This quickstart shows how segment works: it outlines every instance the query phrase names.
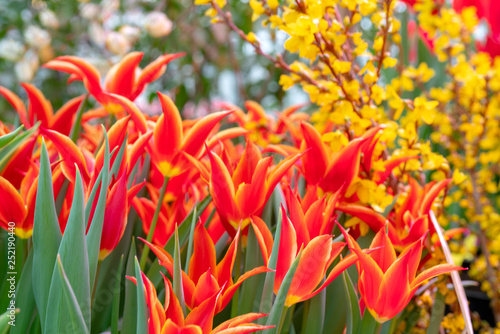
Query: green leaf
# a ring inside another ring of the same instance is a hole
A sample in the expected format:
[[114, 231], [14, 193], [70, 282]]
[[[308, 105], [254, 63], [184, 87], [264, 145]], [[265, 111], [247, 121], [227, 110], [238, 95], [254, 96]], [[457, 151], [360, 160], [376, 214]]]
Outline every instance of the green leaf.
[[[14, 315], [12, 315], [10, 310], [8, 310], [2, 314], [0, 316], [0, 334], [7, 334], [9, 330], [9, 328], [16, 328], [14, 327], [18, 325], [16, 313], [17, 314], [19, 313], [19, 309], [15, 309], [14, 311]], [[14, 320], [13, 324], [15, 324], [15, 326], [11, 326], [10, 322]]]
[[[325, 313], [329, 315], [324, 319], [324, 334], [343, 334], [346, 322], [346, 301], [344, 296], [345, 294], [345, 288], [342, 277], [338, 277], [325, 288], [326, 294]], [[334, 260], [334, 265], [336, 264]]]
[[86, 103], [88, 99], [88, 93], [81, 102], [79, 108], [77, 112], [77, 116], [74, 123], [70, 133], [70, 137], [75, 144], [77, 140], [78, 139], [81, 125], [81, 122], [83, 114], [83, 110]]
[[39, 127], [39, 122], [28, 131], [27, 131], [22, 134], [17, 136], [6, 145], [0, 149], [0, 173], [4, 169], [10, 160], [13, 155], [18, 149]]
[[438, 291], [435, 296], [434, 304], [432, 310], [429, 325], [427, 330], [427, 334], [438, 334], [445, 311], [445, 296]]
[[378, 330], [381, 324], [377, 322], [368, 309], [366, 309], [363, 315], [363, 316], [358, 332], [358, 334], [374, 333], [378, 333]]
[[[258, 307], [256, 305], [258, 303], [255, 297], [261, 295], [265, 277], [260, 275], [256, 275], [246, 279], [242, 285], [238, 309], [238, 314], [244, 314], [258, 311]], [[245, 257], [245, 268], [244, 272], [247, 272], [263, 264], [262, 256], [256, 235], [252, 226], [250, 225], [248, 232], [246, 252]]]
[[273, 270], [266, 273], [266, 276], [263, 290], [259, 313], [266, 313], [270, 312], [272, 305], [273, 291], [275, 276], [275, 270], [277, 266], [277, 261], [278, 257], [279, 247], [281, 237], [282, 219], [282, 213], [280, 208], [279, 212], [276, 230], [275, 233], [275, 237], [272, 250], [268, 264], [268, 268]]
[[[189, 215], [184, 219], [182, 223], [178, 226], [179, 244], [183, 245], [189, 236], [190, 226], [187, 222], [192, 220], [195, 215], [195, 209], [193, 208]], [[160, 266], [158, 261], [154, 261], [150, 267], [147, 273], [148, 277], [155, 286], [158, 286], [163, 279], [160, 273], [165, 273], [166, 271], [164, 267]], [[201, 215], [206, 208], [211, 202], [211, 196], [206, 196], [196, 207], [197, 215]], [[171, 237], [164, 248], [169, 254], [173, 253], [175, 245], [175, 238]]]
[[71, 333], [89, 333], [89, 331], [83, 316], [77, 299], [66, 274], [63, 267], [61, 260], [60, 255], [58, 255], [57, 262], [57, 267], [59, 275], [59, 278], [62, 283], [62, 289], [64, 297], [66, 303], [63, 312], [69, 311], [69, 313], [71, 320], [71, 327], [66, 328], [72, 328]]
[[186, 315], [186, 306], [185, 302], [184, 295], [182, 280], [182, 269], [181, 264], [180, 249], [178, 231], [176, 224], [174, 233], [175, 239], [175, 244], [173, 260], [174, 261], [173, 268], [173, 291], [179, 302], [185, 317]]
[[345, 290], [344, 289], [348, 308], [346, 314], [348, 315], [346, 320], [347, 324], [346, 334], [353, 334], [357, 333], [361, 322], [361, 314], [359, 306], [359, 302], [356, 294], [354, 286], [350, 277], [347, 271], [344, 271], [342, 274]]
[[289, 289], [291, 284], [302, 255], [302, 247], [295, 259], [292, 263], [288, 271], [283, 280], [273, 305], [270, 313], [267, 319], [266, 326], [275, 325], [276, 327], [266, 330], [262, 333], [268, 334], [275, 333], [280, 333], [279, 323], [285, 307], [285, 303]]
[[58, 250], [61, 240], [61, 233], [56, 212], [52, 184], [52, 176], [48, 154], [44, 141], [42, 139], [39, 176], [35, 208], [33, 234], [33, 259], [32, 278], [33, 290], [37, 308], [40, 315], [41, 326], [44, 327], [50, 288]]
[[307, 321], [305, 329], [305, 333], [318, 334], [324, 333], [323, 332], [325, 316], [326, 293], [326, 289], [323, 289], [315, 296], [309, 300], [309, 310], [307, 316]]
[[109, 143], [106, 131], [103, 126], [105, 138], [105, 149], [103, 166], [99, 174], [100, 182], [96, 182], [92, 190], [95, 194], [89, 198], [85, 212], [85, 223], [87, 224], [90, 217], [90, 213], [97, 189], [100, 187], [98, 200], [86, 238], [86, 245], [88, 253], [89, 269], [89, 285], [92, 290], [94, 290], [95, 280], [98, 262], [104, 219], [107, 195], [108, 191], [110, 157], [109, 152]]
[[[136, 324], [137, 310], [137, 300], [136, 287], [131, 283], [126, 285], [125, 290], [125, 301], [124, 305], [123, 318], [121, 330], [121, 334], [135, 334]], [[135, 273], [135, 265], [134, 260], [136, 253], [135, 239], [132, 239], [131, 245], [128, 256], [126, 270], [126, 276], [133, 277]]]
[[21, 131], [24, 127], [25, 126], [21, 125], [15, 130], [9, 133], [2, 136], [0, 136], [0, 149], [2, 148], [13, 140]]
[[194, 214], [193, 214], [191, 223], [189, 236], [188, 241], [188, 245], [186, 255], [186, 261], [184, 271], [187, 273], [189, 269], [189, 264], [191, 256], [192, 256], [194, 239], [194, 232], [196, 225], [197, 215], [196, 206], [194, 209]]
[[11, 334], [23, 334], [28, 332], [35, 308], [35, 301], [33, 293], [32, 277], [33, 257], [33, 251], [29, 253], [16, 288], [16, 307], [20, 308], [20, 312], [16, 319], [16, 326], [11, 328]]
[[[90, 311], [91, 303], [90, 299], [89, 268], [87, 248], [85, 236], [86, 226], [84, 220], [84, 197], [82, 179], [79, 171], [77, 167], [76, 171], [75, 184], [71, 209], [66, 227], [59, 248], [58, 252], [68, 280], [71, 286], [86, 324], [86, 328], [90, 330]], [[47, 333], [68, 332], [67, 328], [71, 328], [72, 324], [72, 320], [68, 313], [64, 312], [64, 307], [62, 287], [65, 283], [57, 274], [58, 269], [55, 265], [49, 293], [48, 306], [48, 310], [45, 321], [44, 332]]]
[[134, 257], [135, 267], [135, 272], [137, 283], [136, 287], [137, 297], [137, 316], [136, 333], [148, 333], [147, 318], [147, 311], [145, 295], [144, 289], [144, 285], [139, 264], [137, 257]]
[[108, 184], [112, 179], [113, 177], [116, 178], [121, 166], [121, 164], [124, 154], [125, 149], [127, 146], [127, 140], [128, 136], [126, 135], [124, 139], [111, 168], [110, 175], [110, 179], [109, 177]]
[[121, 277], [123, 265], [123, 256], [122, 254], [118, 268], [118, 273], [115, 286], [113, 300], [112, 310], [111, 329], [111, 334], [118, 334], [118, 325], [119, 317], [120, 303], [121, 281]]

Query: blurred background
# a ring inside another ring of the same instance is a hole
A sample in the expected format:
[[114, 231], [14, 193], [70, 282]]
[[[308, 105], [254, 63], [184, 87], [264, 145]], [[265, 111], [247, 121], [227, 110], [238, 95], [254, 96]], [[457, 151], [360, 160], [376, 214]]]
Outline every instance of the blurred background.
[[[169, 64], [166, 74], [149, 86], [146, 92], [136, 102], [143, 110], [154, 113], [161, 111], [154, 93], [158, 90], [172, 95], [186, 119], [201, 116], [214, 109], [212, 102], [220, 100], [240, 105], [246, 100], [257, 100], [267, 110], [279, 110], [286, 106], [307, 101], [307, 97], [299, 87], [293, 88], [285, 93], [278, 84], [281, 71], [263, 57], [256, 56], [253, 48], [222, 24], [210, 24], [210, 18], [203, 15], [203, 8], [194, 5], [192, 0], [173, 0], [165, 1], [141, 0], [66, 1], [58, 0], [46, 1], [36, 0], [0, 0], [0, 84], [25, 98], [25, 91], [19, 86], [19, 82], [33, 82], [53, 104], [55, 111], [65, 101], [85, 92], [81, 83], [66, 84], [67, 74], [42, 68], [44, 63], [60, 55], [75, 55], [86, 59], [99, 69], [103, 77], [109, 68], [130, 51], [141, 51], [145, 54], [141, 63], [142, 68], [162, 54], [183, 52], [187, 55]], [[265, 52], [271, 54], [281, 52], [287, 35], [282, 31], [272, 35], [268, 29], [259, 29], [257, 24], [254, 28]], [[249, 5], [240, 6], [246, 0], [235, 0], [229, 2], [235, 23], [246, 32], [252, 29], [251, 10]], [[0, 120], [12, 122], [15, 116], [12, 108], [5, 99], [0, 99]]]

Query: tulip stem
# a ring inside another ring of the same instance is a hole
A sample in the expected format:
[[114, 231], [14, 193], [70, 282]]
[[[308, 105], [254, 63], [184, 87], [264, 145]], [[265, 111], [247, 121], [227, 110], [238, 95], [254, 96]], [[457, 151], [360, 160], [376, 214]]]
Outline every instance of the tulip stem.
[[[165, 195], [167, 186], [168, 185], [169, 177], [164, 177], [164, 181], [160, 190], [159, 196], [156, 208], [149, 230], [146, 240], [149, 242], [152, 242], [153, 236], [158, 220], [161, 209]], [[148, 257], [149, 251], [149, 246], [145, 245], [141, 256], [140, 265], [141, 270], [144, 270], [146, 262]]]
[[79, 136], [80, 129], [83, 112], [84, 107], [88, 99], [88, 95], [87, 93], [81, 102], [78, 109], [76, 118], [72, 128], [70, 132], [70, 137], [75, 144]]
[[[234, 268], [235, 266], [235, 276], [234, 281], [236, 281], [239, 279], [241, 272], [241, 267], [242, 249], [241, 240], [238, 240], [237, 245], [237, 251], [235, 263]], [[233, 301], [232, 307], [231, 310], [231, 317], [233, 318], [237, 316], [238, 315], [239, 293], [239, 289], [237, 289], [232, 299]]]

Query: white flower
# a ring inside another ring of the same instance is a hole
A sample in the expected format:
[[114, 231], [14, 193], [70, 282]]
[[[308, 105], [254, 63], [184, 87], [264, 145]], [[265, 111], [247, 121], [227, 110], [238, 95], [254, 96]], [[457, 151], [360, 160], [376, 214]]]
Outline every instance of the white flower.
[[58, 29], [60, 24], [58, 19], [54, 12], [50, 10], [46, 9], [40, 13], [40, 21], [43, 26], [47, 28], [56, 29]]
[[14, 67], [15, 73], [19, 81], [28, 82], [32, 80], [39, 66], [39, 60], [37, 54], [32, 50], [28, 50], [22, 59], [16, 63]]
[[130, 43], [125, 36], [118, 32], [112, 31], [113, 32], [109, 32], [106, 38], [106, 48], [111, 52], [116, 55], [123, 55], [127, 53], [131, 49], [131, 45]]
[[80, 8], [80, 14], [84, 19], [89, 20], [94, 20], [98, 19], [98, 16], [100, 12], [100, 8], [97, 4], [91, 3], [84, 3]]
[[21, 43], [15, 40], [11, 39], [4, 39], [0, 41], [0, 58], [2, 58], [6, 60], [14, 62], [18, 60], [23, 56], [24, 52], [24, 45]]
[[158, 12], [151, 12], [146, 16], [145, 21], [144, 27], [148, 34], [155, 38], [163, 37], [169, 35], [172, 30], [173, 26], [172, 22], [168, 18], [164, 13]]
[[33, 25], [31, 25], [25, 30], [24, 35], [26, 43], [30, 46], [34, 48], [41, 48], [50, 45], [51, 41], [51, 38], [49, 33], [45, 30], [40, 28], [40, 27]]
[[105, 43], [105, 32], [101, 25], [97, 22], [96, 23], [95, 21], [90, 23], [89, 28], [89, 35], [92, 42], [101, 47], [103, 47]]
[[140, 36], [141, 32], [139, 28], [128, 25], [124, 25], [119, 29], [119, 33], [123, 35], [131, 44], [133, 44], [137, 42]]

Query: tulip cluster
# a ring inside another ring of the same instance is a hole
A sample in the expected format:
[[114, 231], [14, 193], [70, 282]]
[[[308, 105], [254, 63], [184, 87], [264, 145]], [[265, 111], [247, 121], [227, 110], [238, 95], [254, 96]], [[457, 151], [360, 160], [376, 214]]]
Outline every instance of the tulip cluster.
[[[88, 94], [70, 100], [54, 113], [51, 103], [35, 85], [23, 84], [28, 96], [27, 103], [5, 87], [0, 92], [17, 112], [22, 128], [1, 125], [0, 220], [5, 231], [14, 223], [19, 243], [32, 246], [19, 279], [18, 290], [32, 288], [20, 308], [23, 330], [39, 326], [44, 333], [72, 331], [86, 332], [110, 329], [140, 333], [248, 333], [262, 330], [278, 332], [295, 326], [296, 305], [325, 309], [327, 291], [343, 278], [346, 290], [353, 289], [348, 268], [357, 264], [359, 296], [350, 294], [353, 309], [364, 314], [362, 323], [347, 323], [362, 328], [396, 320], [421, 285], [440, 274], [463, 269], [452, 264], [431, 265], [442, 260], [433, 256], [435, 228], [430, 223], [430, 210], [441, 210], [437, 199], [452, 180], [419, 184], [404, 167], [397, 175], [395, 169], [421, 156], [387, 156], [387, 126], [376, 126], [360, 135], [321, 131], [297, 105], [273, 116], [255, 102], [246, 102], [247, 112], [229, 104], [219, 104], [222, 110], [194, 120], [183, 120], [173, 100], [166, 94], [157, 92], [163, 114], [150, 117], [133, 102], [149, 83], [161, 77], [168, 63], [182, 55], [166, 54], [140, 70], [141, 52], [128, 54], [108, 72], [103, 85], [99, 72], [84, 59], [71, 56], [58, 57], [43, 66], [70, 74], [69, 83], [81, 81]], [[109, 317], [99, 316], [99, 299], [111, 274], [118, 276]], [[301, 311], [307, 320], [301, 325], [304, 330], [314, 324], [324, 328], [326, 319], [308, 310]], [[363, 250], [355, 239], [375, 235], [369, 248]], [[363, 189], [368, 185], [381, 197], [375, 199]], [[51, 311], [70, 309], [68, 317]], [[95, 109], [86, 108], [90, 99], [95, 100]], [[403, 201], [393, 201], [396, 189]], [[123, 295], [125, 307], [119, 307]], [[141, 261], [134, 257], [139, 250]]]
[[[473, 330], [467, 302], [458, 273], [465, 269], [454, 264], [451, 252], [460, 245], [446, 242], [455, 237], [475, 238], [483, 254], [470, 273], [484, 280], [483, 288], [490, 293], [494, 315], [500, 318], [499, 274], [495, 271], [494, 256], [499, 254], [497, 199], [499, 137], [500, 61], [491, 62], [491, 43], [496, 42], [496, 25], [485, 49], [490, 55], [469, 50], [479, 18], [491, 19], [486, 8], [472, 8], [458, 0], [451, 9], [444, 1], [405, 1], [408, 15], [420, 24], [419, 37], [435, 61], [443, 61], [444, 83], [433, 85], [434, 69], [428, 61], [410, 63], [411, 45], [401, 39], [401, 3], [394, 0], [298, 0], [294, 1], [250, 0], [254, 21], [289, 34], [284, 49], [300, 57], [290, 65], [282, 55], [266, 55], [255, 33], [244, 33], [233, 21], [224, 0], [195, 2], [210, 7], [205, 14], [224, 23], [282, 71], [280, 83], [284, 90], [300, 84], [315, 107], [301, 103], [273, 113], [252, 100], [236, 105], [224, 102], [213, 103], [218, 110], [196, 119], [185, 118], [171, 92], [156, 92], [161, 114], [150, 113], [136, 100], [184, 54], [165, 54], [145, 65], [142, 52], [127, 53], [104, 75], [86, 59], [70, 55], [57, 57], [42, 65], [86, 92], [53, 109], [53, 104], [36, 85], [21, 83], [27, 99], [0, 85], [0, 95], [11, 105], [20, 126], [0, 123], [0, 233], [12, 235], [15, 260], [2, 267], [15, 276], [18, 315], [10, 333], [231, 333], [393, 333], [418, 332], [425, 325], [429, 333], [450, 328], [450, 319], [464, 315], [459, 329]], [[1, 286], [0, 307], [10, 304], [6, 286]], [[151, 20], [152, 33], [161, 32]], [[427, 320], [413, 326], [415, 317]], [[443, 315], [447, 303], [453, 313]]]

